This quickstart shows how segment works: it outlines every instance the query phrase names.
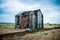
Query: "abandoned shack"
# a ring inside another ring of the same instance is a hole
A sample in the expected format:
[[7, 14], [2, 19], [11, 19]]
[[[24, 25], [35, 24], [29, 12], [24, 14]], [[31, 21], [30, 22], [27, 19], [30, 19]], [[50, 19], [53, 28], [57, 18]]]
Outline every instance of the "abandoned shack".
[[36, 10], [30, 11], [24, 11], [20, 13], [19, 12], [16, 16], [15, 14], [15, 28], [26, 29], [26, 28], [35, 29], [43, 29], [43, 15], [40, 9]]

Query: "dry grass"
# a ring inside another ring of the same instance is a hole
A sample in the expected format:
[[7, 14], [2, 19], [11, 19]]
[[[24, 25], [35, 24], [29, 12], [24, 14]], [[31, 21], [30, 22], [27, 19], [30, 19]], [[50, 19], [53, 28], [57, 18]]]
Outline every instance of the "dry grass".
[[7, 40], [60, 40], [60, 29], [53, 29], [49, 30], [41, 31], [41, 30], [33, 34], [34, 33], [27, 34], [22, 36], [18, 35], [16, 35], [8, 37], [5, 37], [2, 39]]
[[[51, 29], [49, 30], [49, 29], [48, 30], [40, 30], [41, 31], [33, 32], [33, 33], [28, 33], [26, 35], [22, 35], [22, 36], [17, 34], [17, 35], [12, 35], [13, 36], [3, 37], [4, 40], [60, 40], [60, 28], [57, 28], [57, 29]], [[15, 25], [14, 24], [0, 24], [0, 28], [14, 28]], [[10, 32], [10, 31], [13, 32], [14, 31], [17, 32], [16, 30], [20, 31], [19, 29], [16, 29], [14, 30], [14, 29], [6, 29], [7, 31], [4, 31], [5, 29], [4, 30], [0, 29], [1, 32], [0, 33], [4, 33], [4, 32]], [[50, 26], [48, 25], [50, 27]], [[59, 26], [60, 27], [60, 25]], [[54, 26], [54, 25], [53, 25]], [[57, 25], [58, 26], [58, 25]], [[47, 26], [46, 27], [47, 27]], [[1, 30], [2, 30], [2, 31]], [[9, 30], [9, 31], [8, 30]], [[13, 31], [12, 31], [13, 30]]]
[[13, 23], [9, 23], [11, 24], [7, 23], [5, 24], [0, 24], [0, 28], [15, 28], [15, 24]]

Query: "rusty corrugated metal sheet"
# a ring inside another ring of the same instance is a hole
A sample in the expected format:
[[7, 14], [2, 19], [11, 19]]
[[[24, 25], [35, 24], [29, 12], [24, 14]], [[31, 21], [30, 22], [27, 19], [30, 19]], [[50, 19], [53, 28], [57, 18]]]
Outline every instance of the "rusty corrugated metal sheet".
[[16, 20], [16, 27], [18, 27], [19, 29], [19, 27], [23, 29], [27, 28], [27, 27], [35, 29], [33, 28], [43, 28], [43, 16], [40, 10], [35, 10], [33, 11], [26, 11], [22, 12], [19, 16], [18, 14], [16, 18], [15, 16]]
[[27, 27], [28, 23], [28, 17], [25, 17], [19, 20], [21, 27], [22, 29], [23, 27], [23, 29]]

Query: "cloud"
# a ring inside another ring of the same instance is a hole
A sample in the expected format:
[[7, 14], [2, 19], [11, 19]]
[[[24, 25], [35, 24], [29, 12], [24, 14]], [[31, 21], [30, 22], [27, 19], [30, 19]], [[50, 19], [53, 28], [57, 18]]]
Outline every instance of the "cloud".
[[[6, 20], [6, 22], [8, 22], [8, 20], [10, 20], [10, 22], [15, 22], [15, 16], [17, 13], [21, 11], [34, 10], [34, 9], [41, 9], [42, 12], [43, 14], [43, 17], [44, 17], [44, 23], [60, 23], [60, 22], [57, 21], [60, 20], [59, 16], [60, 16], [60, 8], [58, 6], [52, 5], [52, 2], [47, 0], [40, 0], [40, 1], [37, 1], [37, 0], [28, 0], [28, 1], [26, 0], [25, 2], [24, 0], [7, 0], [6, 2], [0, 5], [0, 8], [1, 8], [2, 12], [0, 14], [2, 13], [3, 14], [4, 11], [4, 15], [3, 16], [1, 16], [1, 18], [0, 18], [1, 20], [0, 21], [2, 21], [2, 20], [5, 21]], [[9, 15], [10, 16], [4, 17], [4, 15]], [[7, 20], [7, 19], [9, 19]], [[26, 2], [27, 1], [27, 2]], [[2, 9], [3, 9], [3, 10]], [[1, 18], [2, 18], [2, 19]], [[7, 19], [6, 18], [7, 18]]]
[[16, 0], [8, 0], [6, 3], [1, 5], [1, 7], [4, 7], [2, 8], [6, 7], [6, 10], [10, 12], [10, 11], [13, 12], [21, 11], [28, 10], [36, 9], [40, 6], [38, 4], [28, 5], [23, 3]]
[[13, 22], [10, 20], [12, 20], [10, 16], [6, 14], [0, 14], [0, 22]]
[[[37, 9], [40, 6], [36, 4], [33, 4], [33, 5], [28, 5], [23, 3], [16, 0], [7, 0], [7, 2], [6, 3], [0, 5], [1, 11], [0, 14], [2, 14], [2, 15], [0, 15], [0, 18], [1, 20], [0, 21], [5, 21], [6, 22], [7, 21], [8, 22], [9, 19], [11, 20], [11, 22], [15, 22], [14, 20], [16, 19], [14, 18], [16, 14], [21, 11], [26, 11], [26, 10], [33, 10], [33, 9]], [[7, 15], [9, 15], [8, 17]], [[5, 13], [3, 14], [3, 13]], [[6, 16], [6, 17], [5, 16]], [[13, 17], [13, 18], [12, 18]], [[1, 19], [2, 18], [2, 19]], [[13, 20], [12, 20], [13, 19]]]
[[60, 20], [59, 15], [60, 17], [60, 11], [58, 11], [56, 7], [52, 6], [51, 8], [51, 6], [49, 7], [43, 11], [44, 19], [44, 23], [60, 23], [60, 22], [57, 21]]

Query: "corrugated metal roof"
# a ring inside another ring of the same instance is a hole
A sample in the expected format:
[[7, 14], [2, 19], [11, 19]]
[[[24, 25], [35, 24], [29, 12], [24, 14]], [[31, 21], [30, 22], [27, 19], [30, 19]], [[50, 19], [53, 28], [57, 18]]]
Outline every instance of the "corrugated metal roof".
[[[16, 16], [20, 16], [21, 14], [25, 14], [25, 15], [30, 13], [31, 12], [33, 11], [22, 11], [18, 13], [17, 12]], [[38, 10], [34, 10], [34, 12], [41, 11], [39, 8]]]

